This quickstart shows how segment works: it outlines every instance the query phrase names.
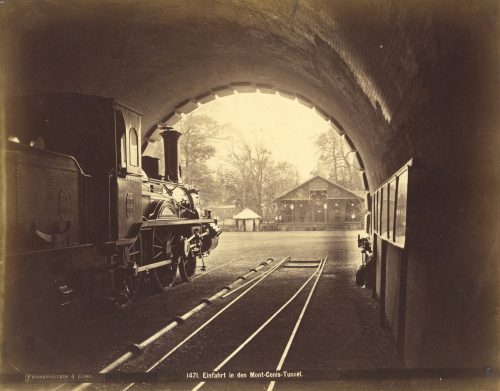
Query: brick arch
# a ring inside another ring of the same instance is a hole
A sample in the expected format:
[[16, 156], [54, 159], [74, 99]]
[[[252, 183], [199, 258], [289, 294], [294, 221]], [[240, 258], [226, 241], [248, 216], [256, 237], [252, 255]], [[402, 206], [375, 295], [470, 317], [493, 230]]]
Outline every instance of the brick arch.
[[322, 108], [309, 98], [299, 93], [287, 90], [268, 84], [245, 81], [239, 81], [217, 86], [195, 96], [181, 101], [160, 121], [153, 127], [143, 134], [143, 152], [145, 149], [149, 138], [153, 136], [157, 129], [167, 126], [171, 126], [175, 127], [176, 123], [181, 120], [183, 114], [185, 115], [195, 111], [201, 105], [206, 104], [218, 98], [232, 95], [236, 93], [254, 93], [258, 92], [266, 94], [275, 94], [287, 99], [293, 100], [311, 109], [324, 120], [330, 123], [340, 136], [345, 140], [348, 147], [354, 154], [356, 167], [360, 173], [363, 186], [365, 191], [369, 191], [369, 186], [365, 170], [365, 165], [360, 153], [342, 125], [337, 119]]

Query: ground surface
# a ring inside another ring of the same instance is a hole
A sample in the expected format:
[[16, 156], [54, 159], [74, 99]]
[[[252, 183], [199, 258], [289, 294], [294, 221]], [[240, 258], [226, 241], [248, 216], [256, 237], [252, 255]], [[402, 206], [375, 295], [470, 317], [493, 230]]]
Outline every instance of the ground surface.
[[[326, 385], [317, 380], [336, 379], [335, 385], [344, 389], [358, 389], [350, 383], [338, 380], [343, 373], [352, 374], [354, 370], [369, 371], [397, 370], [405, 367], [398, 359], [389, 330], [380, 326], [378, 301], [373, 298], [370, 290], [354, 285], [354, 275], [360, 263], [360, 253], [356, 246], [357, 231], [334, 231], [330, 232], [291, 232], [223, 233], [219, 246], [206, 261], [208, 271], [199, 273], [193, 282], [176, 285], [167, 294], [146, 296], [137, 304], [125, 311], [94, 314], [80, 314], [74, 326], [48, 343], [34, 346], [31, 350], [10, 358], [9, 365], [23, 373], [61, 373], [94, 374], [121, 355], [128, 345], [141, 342], [169, 323], [174, 316], [183, 314], [198, 305], [202, 299], [211, 296], [268, 258], [275, 260], [253, 275], [262, 276], [289, 255], [292, 263], [286, 261], [271, 274], [221, 298], [163, 336], [146, 348], [142, 355], [130, 360], [115, 371], [122, 374], [144, 373], [157, 363], [150, 372], [154, 378], [162, 380], [163, 389], [192, 389], [215, 369], [226, 377], [231, 373], [247, 377], [247, 381], [208, 381], [203, 389], [267, 389], [272, 378], [267, 378], [266, 372], [274, 373], [316, 279], [319, 262], [291, 268], [295, 261], [327, 260], [281, 368], [291, 373], [300, 372], [301, 379], [278, 380], [274, 389], [294, 389], [298, 386], [323, 390]], [[365, 389], [393, 387], [395, 381], [359, 380], [355, 383]], [[36, 384], [35, 389], [71, 389], [74, 384], [51, 383], [46, 385]], [[223, 366], [219, 365], [259, 328], [263, 329]], [[118, 385], [92, 384], [93, 389], [125, 389], [126, 383]], [[262, 325], [296, 293], [296, 297], [264, 327]], [[154, 384], [143, 384], [138, 380], [135, 388], [156, 388]], [[412, 389], [414, 382], [403, 382], [401, 386]], [[212, 318], [209, 325], [198, 332], [197, 328]], [[158, 362], [172, 348], [174, 353]], [[248, 380], [251, 371], [256, 377]], [[229, 304], [243, 293], [237, 302]], [[228, 309], [217, 315], [227, 305]], [[258, 377], [263, 372], [264, 379]]]

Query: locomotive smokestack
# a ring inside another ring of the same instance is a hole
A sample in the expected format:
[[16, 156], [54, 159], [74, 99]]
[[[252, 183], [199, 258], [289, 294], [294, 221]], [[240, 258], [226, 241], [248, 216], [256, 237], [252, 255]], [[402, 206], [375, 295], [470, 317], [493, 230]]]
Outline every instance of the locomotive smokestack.
[[162, 136], [164, 143], [165, 171], [165, 179], [175, 182], [179, 182], [180, 178], [179, 165], [178, 138], [183, 134], [170, 127], [167, 127], [166, 130], [159, 134]]

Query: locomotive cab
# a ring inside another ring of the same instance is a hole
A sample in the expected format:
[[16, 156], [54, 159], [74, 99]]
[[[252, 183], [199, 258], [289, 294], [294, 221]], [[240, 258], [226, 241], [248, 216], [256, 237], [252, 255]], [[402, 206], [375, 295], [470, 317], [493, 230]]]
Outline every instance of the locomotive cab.
[[141, 127], [141, 115], [115, 103], [114, 108], [115, 122], [116, 166], [115, 204], [110, 206], [115, 210], [116, 216], [116, 238], [117, 244], [127, 244], [134, 241], [141, 227], [142, 215], [142, 173], [140, 153]]
[[[159, 173], [158, 159], [141, 156], [141, 114], [109, 98], [71, 94], [46, 95], [21, 97], [9, 100], [6, 106], [6, 128], [16, 132], [8, 135], [13, 142], [9, 142], [7, 157], [8, 205], [10, 210], [7, 225], [12, 236], [20, 232], [25, 234], [18, 236], [28, 243], [44, 240], [42, 247], [18, 246], [18, 260], [30, 271], [29, 257], [34, 255], [25, 251], [51, 250], [55, 252], [36, 255], [41, 262], [53, 265], [46, 269], [58, 275], [57, 279], [47, 276], [46, 281], [56, 281], [60, 292], [73, 292], [68, 286], [80, 286], [81, 290], [91, 292], [98, 285], [103, 287], [99, 295], [114, 299], [118, 307], [128, 306], [137, 295], [145, 274], [152, 274], [158, 288], [162, 291], [173, 285], [178, 271], [184, 281], [189, 281], [195, 273], [197, 261], [217, 245], [220, 230], [212, 219], [201, 216], [197, 204], [197, 190], [182, 183], [178, 163], [178, 139], [182, 134], [168, 127], [162, 134], [165, 150], [165, 173]], [[87, 280], [92, 280], [88, 288], [81, 288]], [[41, 213], [36, 207], [46, 205]]]
[[[43, 139], [44, 150], [68, 156], [77, 161], [82, 170], [88, 177], [86, 181], [87, 195], [80, 200], [86, 226], [81, 227], [87, 242], [99, 244], [103, 248], [110, 243], [130, 238], [142, 218], [140, 208], [134, 204], [140, 202], [141, 186], [133, 179], [140, 177], [140, 137], [141, 115], [109, 98], [71, 94], [51, 94], [16, 97], [7, 101], [6, 110], [6, 128], [16, 133], [8, 135], [17, 138], [25, 146], [32, 140]], [[127, 216], [125, 220], [119, 218], [120, 214]]]

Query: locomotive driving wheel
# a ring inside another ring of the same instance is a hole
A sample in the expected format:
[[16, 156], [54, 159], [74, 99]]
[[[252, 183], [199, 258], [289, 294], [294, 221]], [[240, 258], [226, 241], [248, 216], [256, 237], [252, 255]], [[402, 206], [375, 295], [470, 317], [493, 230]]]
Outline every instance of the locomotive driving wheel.
[[140, 233], [134, 242], [129, 245], [124, 247], [123, 251], [123, 255], [125, 262], [125, 266], [121, 275], [121, 289], [118, 293], [114, 305], [120, 309], [124, 309], [130, 306], [137, 298], [143, 283], [143, 274], [136, 272], [136, 269], [143, 264], [143, 243], [142, 236]]
[[194, 278], [196, 270], [197, 258], [192, 252], [189, 252], [187, 256], [179, 256], [179, 270], [181, 278], [183, 282], [191, 282]]
[[178, 239], [173, 233], [163, 234], [159, 229], [155, 229], [152, 234], [153, 239], [152, 244], [152, 263], [170, 259], [171, 263], [154, 269], [153, 271], [155, 284], [157, 289], [164, 292], [174, 285], [177, 274], [177, 263], [174, 257], [178, 243]]

